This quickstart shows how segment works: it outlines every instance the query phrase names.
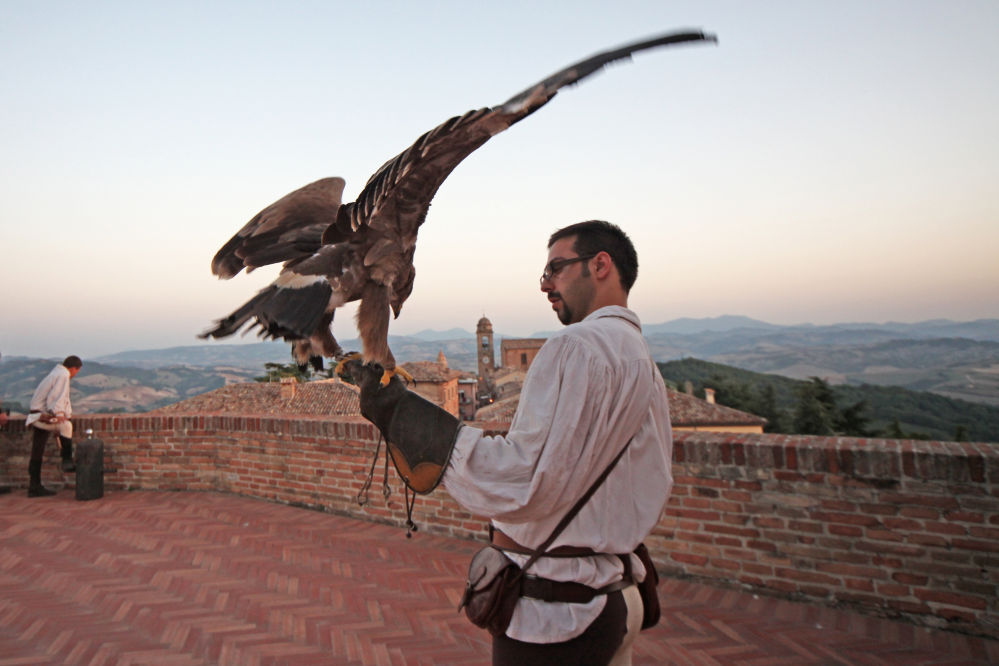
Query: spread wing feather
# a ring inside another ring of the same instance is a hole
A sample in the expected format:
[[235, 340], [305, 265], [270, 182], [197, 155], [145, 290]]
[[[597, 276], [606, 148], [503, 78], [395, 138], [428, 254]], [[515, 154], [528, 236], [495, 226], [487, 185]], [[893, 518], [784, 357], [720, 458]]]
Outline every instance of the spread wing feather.
[[462, 116], [453, 117], [420, 137], [406, 150], [387, 162], [373, 174], [352, 206], [345, 213], [338, 218], [338, 231], [348, 234], [365, 225], [380, 230], [406, 246], [415, 241], [415, 233], [425, 219], [430, 203], [438, 188], [460, 162], [491, 138], [545, 105], [562, 87], [575, 84], [613, 62], [630, 58], [632, 53], [656, 47], [695, 41], [716, 41], [699, 30], [669, 34], [633, 43], [598, 54], [563, 69], [511, 98], [499, 106], [471, 111]]
[[320, 249], [322, 232], [335, 221], [345, 183], [342, 178], [324, 178], [294, 191], [264, 209], [253, 218], [218, 251], [212, 262], [212, 272], [221, 279], [230, 279], [245, 267], [249, 271], [261, 266], [308, 257]]

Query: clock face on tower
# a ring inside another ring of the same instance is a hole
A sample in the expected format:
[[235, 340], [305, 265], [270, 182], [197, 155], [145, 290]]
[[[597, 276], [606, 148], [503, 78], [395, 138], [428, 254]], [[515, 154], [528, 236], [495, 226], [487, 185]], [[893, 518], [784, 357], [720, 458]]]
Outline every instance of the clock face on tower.
[[488, 355], [486, 355], [482, 357], [482, 363], [486, 365], [488, 365], [490, 361]]

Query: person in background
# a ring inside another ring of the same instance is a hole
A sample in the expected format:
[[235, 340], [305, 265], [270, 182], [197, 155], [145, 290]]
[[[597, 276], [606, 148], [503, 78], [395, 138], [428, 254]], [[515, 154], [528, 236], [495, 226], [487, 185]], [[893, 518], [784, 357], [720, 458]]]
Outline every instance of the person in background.
[[62, 468], [63, 473], [75, 472], [72, 451], [72, 441], [73, 429], [71, 421], [72, 411], [70, 400], [70, 380], [77, 375], [82, 367], [82, 362], [79, 357], [71, 355], [53, 369], [40, 384], [33, 395], [25, 425], [32, 430], [32, 446], [29, 464], [29, 480], [28, 497], [43, 497], [56, 494], [41, 484], [41, 470], [44, 451], [50, 432], [57, 432], [61, 448]]
[[[9, 408], [0, 411], [0, 428], [7, 423], [9, 415]], [[11, 492], [11, 487], [5, 484], [0, 486], [0, 494], [6, 494]]]

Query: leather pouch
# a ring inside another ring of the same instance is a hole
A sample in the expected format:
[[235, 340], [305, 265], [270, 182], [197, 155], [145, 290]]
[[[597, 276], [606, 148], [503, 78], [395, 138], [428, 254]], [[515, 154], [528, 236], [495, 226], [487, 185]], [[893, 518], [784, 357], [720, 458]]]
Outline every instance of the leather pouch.
[[602, 473], [564, 516], [546, 540], [537, 548], [524, 565], [523, 569], [493, 545], [482, 549], [474, 556], [470, 565], [468, 583], [458, 610], [464, 609], [467, 617], [477, 626], [487, 629], [494, 637], [505, 634], [521, 594], [523, 575], [549, 548], [609, 475], [630, 445], [632, 437]]
[[469, 620], [478, 627], [486, 629], [494, 636], [505, 635], [520, 595], [522, 569], [501, 551], [491, 546], [479, 551], [470, 562], [468, 582], [458, 610], [464, 610]]
[[646, 571], [645, 579], [640, 583], [636, 583], [642, 600], [644, 612], [641, 630], [645, 630], [655, 626], [659, 623], [661, 616], [661, 611], [657, 588], [659, 577], [645, 544], [641, 543], [633, 552], [640, 559]]

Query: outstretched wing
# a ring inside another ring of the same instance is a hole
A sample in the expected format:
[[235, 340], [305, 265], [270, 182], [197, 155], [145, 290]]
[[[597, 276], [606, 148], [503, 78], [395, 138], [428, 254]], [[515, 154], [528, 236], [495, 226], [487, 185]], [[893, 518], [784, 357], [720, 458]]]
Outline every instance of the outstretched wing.
[[245, 267], [248, 272], [265, 265], [309, 257], [320, 248], [323, 231], [335, 222], [345, 184], [342, 178], [334, 177], [319, 180], [294, 191], [264, 209], [253, 218], [219, 250], [212, 261], [212, 272], [221, 279], [229, 279], [237, 274]]
[[600, 70], [611, 62], [630, 58], [632, 53], [656, 47], [687, 42], [716, 41], [714, 36], [698, 32], [673, 33], [630, 44], [598, 54], [565, 68], [496, 107], [469, 112], [462, 116], [452, 118], [419, 138], [411, 147], [382, 166], [369, 180], [355, 202], [341, 207], [336, 222], [323, 236], [323, 243], [340, 242], [347, 239], [360, 228], [366, 226], [380, 232], [381, 239], [369, 251], [364, 263], [370, 265], [383, 256], [411, 248], [415, 241], [416, 232], [425, 219], [431, 201], [440, 185], [460, 162], [489, 139], [542, 107], [563, 87], [574, 84]]

